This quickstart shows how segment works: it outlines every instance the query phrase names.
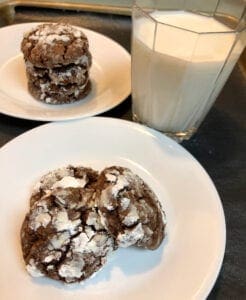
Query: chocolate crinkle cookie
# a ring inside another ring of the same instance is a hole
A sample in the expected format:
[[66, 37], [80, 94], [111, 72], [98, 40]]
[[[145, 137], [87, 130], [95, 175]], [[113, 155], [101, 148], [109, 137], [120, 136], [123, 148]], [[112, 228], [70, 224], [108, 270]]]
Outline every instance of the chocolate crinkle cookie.
[[76, 168], [70, 166], [49, 173], [43, 177], [35, 188], [30, 201], [30, 211], [26, 216], [21, 229], [21, 238], [23, 254], [27, 270], [32, 276], [36, 277], [45, 276], [68, 283], [77, 282], [81, 281], [89, 277], [101, 268], [105, 263], [108, 255], [115, 247], [114, 240], [104, 228], [95, 207], [94, 199], [95, 195], [95, 185], [98, 173], [90, 169], [80, 167]]
[[[73, 102], [84, 98], [90, 90], [91, 86], [89, 82], [89, 72], [92, 62], [92, 57], [89, 48], [89, 43], [87, 38], [83, 32], [78, 28], [68, 24], [58, 23], [49, 23], [39, 25], [25, 34], [21, 44], [21, 49], [23, 53], [26, 66], [26, 70], [28, 81], [28, 87], [29, 91], [34, 98], [49, 104], [60, 104]], [[41, 85], [36, 84], [40, 81], [45, 81], [49, 87], [49, 92], [43, 90]], [[71, 94], [69, 88], [71, 84], [75, 86], [74, 92]]]
[[66, 86], [60, 85], [54, 85], [46, 82], [42, 83], [42, 81], [37, 79], [32, 82], [30, 80], [28, 83], [28, 87], [31, 94], [36, 98], [43, 100], [48, 104], [68, 104], [76, 101], [81, 98], [85, 97], [90, 91], [91, 87], [91, 85], [90, 81], [86, 81], [85, 83], [81, 85], [73, 84], [67, 84]]
[[157, 249], [164, 238], [165, 220], [165, 215], [157, 198], [153, 192], [141, 178], [126, 168], [120, 167], [111, 167], [105, 169], [100, 175], [98, 180], [97, 199], [97, 203], [102, 220], [102, 222], [109, 232], [115, 239], [118, 246], [122, 247], [126, 247], [134, 245], [140, 247], [150, 249]]
[[104, 169], [100, 174], [91, 168], [68, 166], [50, 172], [44, 175], [34, 187], [30, 200], [30, 208], [24, 220], [21, 230], [21, 239], [22, 249], [27, 271], [34, 277], [46, 276], [67, 283], [79, 282], [86, 279], [102, 268], [111, 252], [120, 247], [135, 246], [152, 250], [158, 248], [164, 238], [165, 224], [165, 215], [157, 198], [153, 192], [141, 178], [126, 168], [115, 166]]
[[21, 44], [21, 49], [25, 58], [35, 66], [45, 68], [52, 68], [72, 64], [79, 64], [83, 58], [88, 52], [89, 47], [88, 40], [84, 33], [79, 29], [68, 24], [58, 23], [48, 23], [39, 25], [23, 35], [24, 37]]

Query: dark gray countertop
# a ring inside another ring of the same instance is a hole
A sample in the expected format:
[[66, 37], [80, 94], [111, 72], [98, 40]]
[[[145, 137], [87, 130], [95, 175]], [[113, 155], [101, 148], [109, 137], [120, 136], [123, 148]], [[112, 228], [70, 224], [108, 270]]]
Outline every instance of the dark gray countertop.
[[[207, 171], [213, 180], [221, 198], [225, 213], [227, 228], [227, 242], [224, 262], [218, 279], [208, 299], [246, 299], [246, 158], [246, 76], [242, 68], [237, 65], [219, 97], [195, 136], [189, 141], [183, 142], [183, 146], [191, 152]], [[65, 21], [101, 32], [115, 40], [130, 51], [130, 38], [131, 22], [129, 17], [113, 15], [106, 15], [90, 13], [28, 8], [17, 8], [13, 23], [37, 21]], [[18, 135], [43, 123], [18, 119], [0, 114], [0, 147]], [[130, 98], [119, 106], [102, 115], [117, 118], [131, 119], [131, 102]]]

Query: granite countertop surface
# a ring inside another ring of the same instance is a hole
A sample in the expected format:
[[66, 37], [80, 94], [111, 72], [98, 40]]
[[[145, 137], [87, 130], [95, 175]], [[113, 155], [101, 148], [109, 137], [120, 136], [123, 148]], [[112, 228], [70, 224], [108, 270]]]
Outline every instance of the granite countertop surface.
[[[242, 67], [237, 64], [223, 90], [198, 131], [191, 140], [181, 143], [202, 165], [211, 177], [220, 195], [226, 217], [227, 237], [225, 256], [221, 271], [214, 287], [207, 299], [238, 299], [246, 299], [246, 153], [246, 74]], [[130, 17], [108, 14], [66, 11], [36, 8], [18, 7], [12, 22], [16, 23], [38, 21], [62, 21], [85, 27], [107, 35], [118, 42], [130, 52], [130, 41], [131, 21]], [[45, 122], [28, 121], [11, 117], [0, 114], [0, 147], [23, 132], [40, 125]], [[103, 116], [121, 118], [131, 120], [131, 101], [130, 97], [117, 107], [103, 114]], [[7, 25], [2, 20], [1, 25]]]

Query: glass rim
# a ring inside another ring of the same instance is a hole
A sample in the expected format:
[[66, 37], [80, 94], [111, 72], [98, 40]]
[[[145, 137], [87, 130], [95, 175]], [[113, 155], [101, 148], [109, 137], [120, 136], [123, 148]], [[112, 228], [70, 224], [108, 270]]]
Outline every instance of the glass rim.
[[[190, 29], [182, 28], [182, 27], [169, 24], [166, 23], [161, 21], [156, 20], [154, 17], [152, 17], [150, 13], [144, 10], [144, 8], [136, 4], [136, 1], [134, 1], [133, 8], [135, 7], [136, 8], [142, 12], [145, 16], [152, 20], [155, 24], [159, 24], [168, 26], [181, 30], [188, 32], [189, 32], [200, 35], [213, 34], [231, 34], [233, 33], [238, 34], [242, 32], [246, 29], [246, 23], [239, 31], [238, 29], [234, 29], [227, 31], [216, 31], [210, 32], [212, 31], [203, 32], [195, 31]], [[184, 11], [191, 12], [193, 11], [177, 9], [176, 11]], [[203, 15], [197, 12], [196, 12], [197, 14], [201, 15]], [[171, 8], [169, 11], [173, 11], [175, 10], [171, 10]], [[166, 11], [167, 11], [169, 10], [167, 8]]]

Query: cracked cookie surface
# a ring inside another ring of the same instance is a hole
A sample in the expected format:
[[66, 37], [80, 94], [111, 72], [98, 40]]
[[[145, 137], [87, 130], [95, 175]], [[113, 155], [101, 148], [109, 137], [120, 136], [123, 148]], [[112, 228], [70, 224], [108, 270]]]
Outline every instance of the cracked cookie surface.
[[88, 77], [87, 77], [82, 85], [75, 84], [59, 85], [55, 85], [43, 79], [35, 79], [34, 81], [28, 80], [28, 89], [31, 95], [40, 101], [44, 102], [48, 104], [66, 104], [74, 102], [82, 99], [87, 96], [91, 89], [91, 83]]
[[165, 223], [165, 215], [157, 198], [153, 192], [141, 178], [126, 168], [114, 166], [105, 169], [100, 175], [98, 179], [97, 202], [99, 212], [102, 218], [102, 222], [109, 232], [115, 239], [119, 247], [128, 247], [133, 245], [144, 248], [150, 249], [154, 249], [158, 248], [164, 237]]
[[44, 175], [34, 187], [30, 200], [30, 209], [24, 220], [21, 230], [21, 239], [22, 249], [27, 271], [34, 277], [46, 276], [67, 283], [80, 282], [90, 277], [103, 267], [109, 254], [118, 247], [136, 246], [152, 250], [159, 247], [165, 235], [166, 220], [159, 201], [153, 192], [143, 180], [127, 168], [114, 166], [105, 169], [99, 174], [91, 168], [68, 166], [50, 172]]
[[67, 166], [49, 173], [42, 177], [35, 187], [30, 200], [30, 211], [26, 216], [21, 229], [21, 239], [23, 255], [26, 265], [27, 270], [32, 276], [36, 277], [45, 276], [68, 283], [77, 282], [81, 281], [91, 276], [105, 264], [108, 254], [113, 251], [115, 247], [114, 240], [107, 232], [102, 224], [99, 216], [95, 207], [95, 187], [98, 175], [97, 172], [89, 168]]
[[39, 25], [35, 28], [25, 34], [21, 44], [21, 49], [24, 55], [25, 60], [27, 60], [37, 67], [46, 68], [52, 68], [72, 64], [81, 64], [83, 56], [87, 54], [89, 45], [88, 40], [84, 33], [79, 29], [68, 24], [57, 23], [48, 23]]
[[58, 85], [77, 84], [79, 85], [84, 84], [85, 80], [88, 79], [89, 73], [88, 75], [88, 70], [91, 65], [91, 56], [89, 60], [88, 56], [84, 56], [85, 58], [83, 64], [79, 65], [72, 64], [60, 67], [50, 68], [38, 68], [28, 61], [25, 62], [26, 66], [26, 72], [28, 77], [31, 82], [38, 79], [45, 79], [54, 85]]

